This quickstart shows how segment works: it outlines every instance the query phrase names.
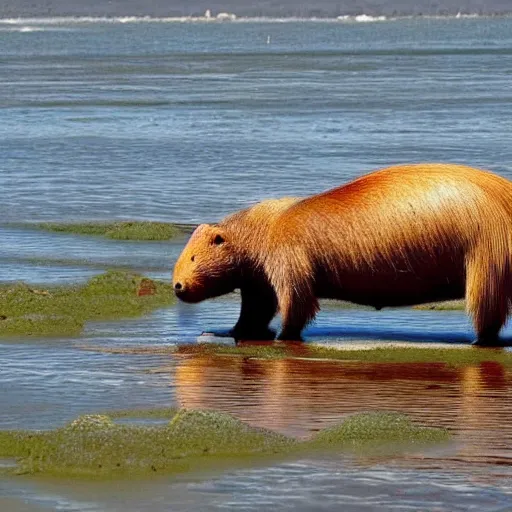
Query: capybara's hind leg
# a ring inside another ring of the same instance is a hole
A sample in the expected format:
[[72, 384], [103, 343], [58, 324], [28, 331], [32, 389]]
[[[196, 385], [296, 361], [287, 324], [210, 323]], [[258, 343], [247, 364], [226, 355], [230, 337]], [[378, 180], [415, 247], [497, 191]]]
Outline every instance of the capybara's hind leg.
[[274, 291], [270, 285], [246, 285], [241, 288], [241, 309], [240, 316], [236, 324], [232, 330], [230, 335], [239, 340], [274, 340], [276, 332], [269, 328], [269, 324], [276, 314], [277, 310], [277, 299]]
[[492, 269], [487, 263], [484, 269], [482, 264], [478, 262], [472, 262], [467, 265], [466, 288], [466, 301], [468, 313], [472, 316], [477, 336], [475, 344], [486, 346], [500, 345], [499, 333], [506, 321], [509, 313], [509, 299], [506, 287], [506, 273], [501, 269]]
[[489, 298], [484, 292], [476, 305], [468, 301], [468, 310], [472, 312], [473, 320], [477, 336], [474, 344], [490, 346], [500, 344], [499, 337], [499, 333], [506, 321], [508, 314], [508, 307], [507, 300], [497, 300], [494, 298]]
[[302, 295], [290, 290], [283, 293], [285, 294], [279, 295], [279, 307], [282, 319], [282, 329], [278, 337], [279, 340], [286, 341], [302, 341], [301, 333], [305, 326], [313, 320], [319, 308], [317, 299], [308, 294]]

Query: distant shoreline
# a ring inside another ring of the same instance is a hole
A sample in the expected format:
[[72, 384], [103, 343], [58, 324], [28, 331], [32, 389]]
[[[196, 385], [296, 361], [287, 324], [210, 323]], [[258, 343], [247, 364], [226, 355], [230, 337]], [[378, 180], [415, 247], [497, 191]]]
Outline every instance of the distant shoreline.
[[220, 13], [215, 16], [166, 16], [162, 17], [154, 16], [30, 16], [18, 16], [0, 17], [0, 25], [5, 25], [44, 24], [49, 25], [70, 24], [107, 23], [127, 24], [134, 23], [258, 23], [314, 22], [325, 23], [374, 23], [390, 21], [413, 20], [435, 20], [505, 18], [512, 17], [512, 10], [510, 13], [488, 14], [476, 14], [418, 15], [375, 16], [363, 14], [357, 15], [346, 15], [334, 17], [287, 17], [265, 16], [254, 17], [246, 16], [237, 16], [232, 13]]

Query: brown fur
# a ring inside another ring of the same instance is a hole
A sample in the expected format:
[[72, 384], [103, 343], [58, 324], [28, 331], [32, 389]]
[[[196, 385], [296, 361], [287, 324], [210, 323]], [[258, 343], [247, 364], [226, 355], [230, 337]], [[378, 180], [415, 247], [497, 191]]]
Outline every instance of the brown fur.
[[242, 312], [234, 333], [249, 338], [269, 336], [268, 324], [279, 308], [284, 326], [279, 339], [300, 339], [301, 330], [316, 316], [319, 298], [339, 299], [376, 307], [409, 305], [465, 297], [480, 341], [487, 342], [496, 338], [508, 315], [512, 293], [511, 271], [512, 243], [512, 183], [494, 174], [464, 166], [448, 164], [417, 164], [391, 167], [369, 174], [338, 188], [303, 199], [270, 200], [232, 215], [217, 225], [202, 225], [194, 233], [176, 264], [173, 281], [184, 286], [177, 294], [184, 300], [197, 301], [241, 288]]

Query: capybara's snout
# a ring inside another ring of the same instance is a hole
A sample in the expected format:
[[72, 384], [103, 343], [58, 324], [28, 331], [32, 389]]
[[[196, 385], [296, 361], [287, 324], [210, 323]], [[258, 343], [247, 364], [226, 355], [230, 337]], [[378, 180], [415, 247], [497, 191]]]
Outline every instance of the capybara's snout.
[[173, 281], [173, 289], [175, 294], [178, 299], [182, 300], [186, 300], [187, 288], [186, 284], [184, 279], [176, 276], [174, 276]]
[[185, 288], [183, 284], [179, 281], [175, 281], [173, 284], [173, 288], [176, 296], [178, 297], [176, 298], [181, 298], [181, 296], [183, 296], [185, 292]]
[[183, 302], [190, 303], [195, 303], [199, 302], [205, 298], [201, 296], [201, 292], [183, 278], [182, 277], [178, 278], [175, 277], [173, 280], [173, 286], [174, 292], [176, 297]]

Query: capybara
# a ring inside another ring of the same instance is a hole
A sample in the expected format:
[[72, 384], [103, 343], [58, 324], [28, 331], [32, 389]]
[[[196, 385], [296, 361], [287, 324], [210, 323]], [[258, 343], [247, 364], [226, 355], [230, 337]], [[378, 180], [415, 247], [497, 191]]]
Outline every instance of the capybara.
[[368, 174], [340, 187], [309, 197], [265, 201], [229, 216], [216, 225], [203, 224], [196, 229], [176, 263], [173, 279], [176, 295], [185, 302], [197, 302], [240, 289], [242, 301], [240, 317], [231, 334], [237, 339], [271, 339], [275, 335], [267, 326], [279, 309], [282, 319], [281, 340], [300, 340], [302, 330], [317, 314], [320, 298], [338, 299], [375, 307], [403, 306], [465, 297], [468, 311], [474, 320], [478, 344], [494, 344], [508, 316], [512, 294], [511, 267], [512, 247], [512, 182], [495, 174], [461, 165], [431, 163], [394, 166]]

